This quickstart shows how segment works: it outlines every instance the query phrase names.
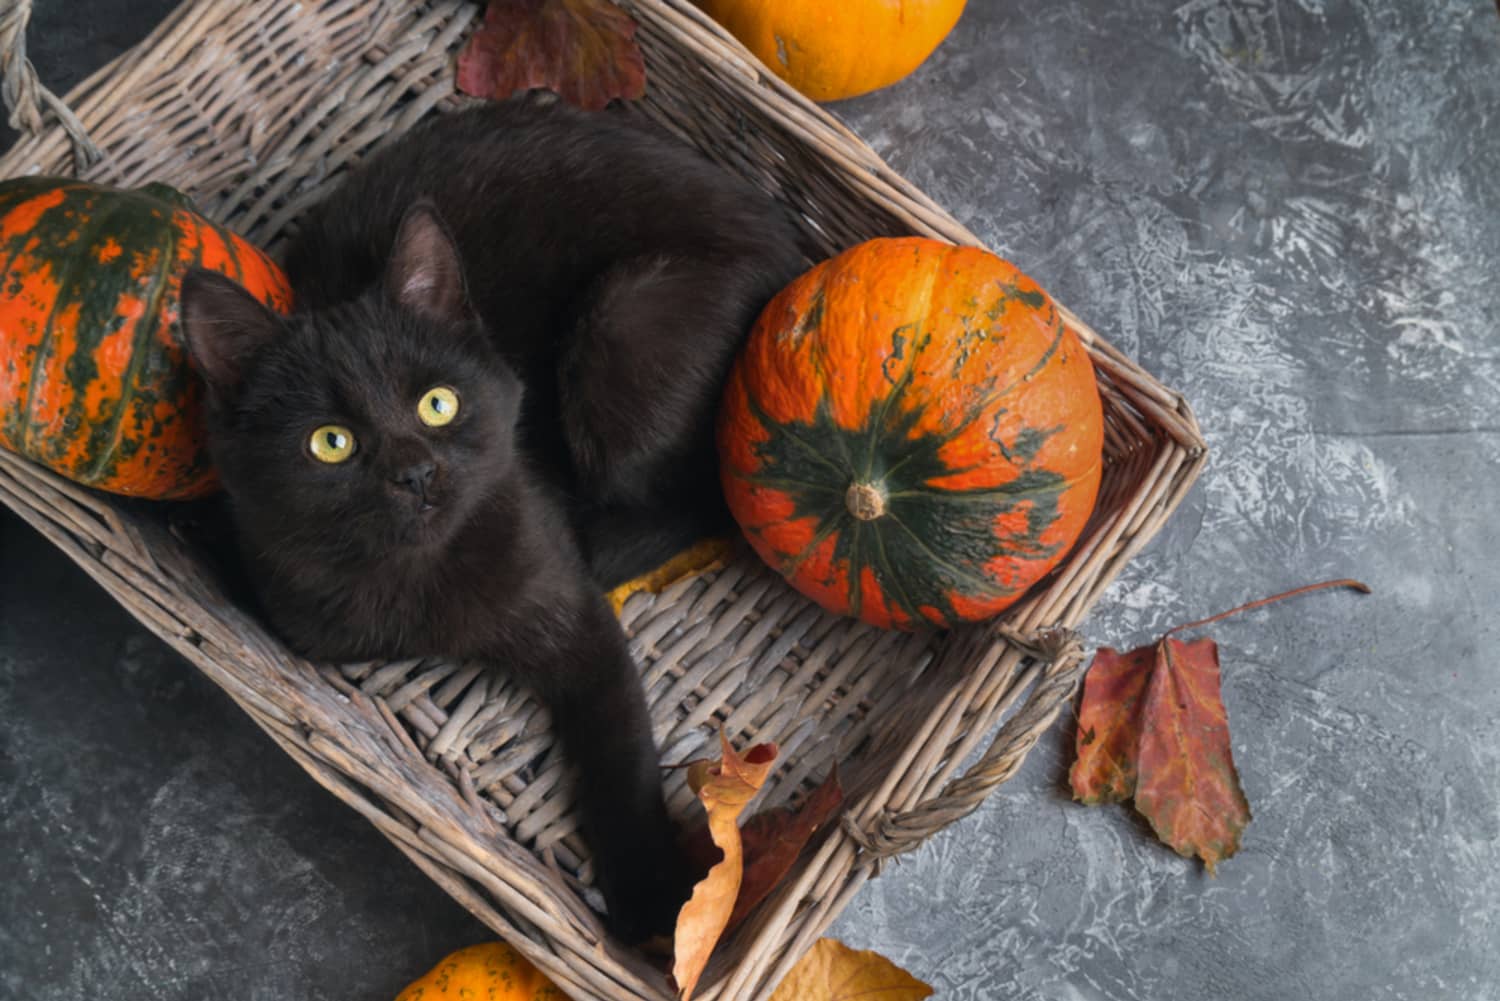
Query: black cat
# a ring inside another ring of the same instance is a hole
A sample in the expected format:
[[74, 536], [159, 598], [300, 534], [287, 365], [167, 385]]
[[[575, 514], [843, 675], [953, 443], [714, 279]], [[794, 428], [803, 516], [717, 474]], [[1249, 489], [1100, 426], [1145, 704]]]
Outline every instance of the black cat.
[[196, 270], [182, 282], [182, 320], [190, 355], [209, 389], [209, 445], [225, 486], [247, 575], [273, 627], [296, 650], [323, 661], [443, 655], [492, 661], [547, 702], [565, 753], [579, 770], [579, 811], [614, 931], [631, 938], [669, 929], [690, 881], [664, 808], [656, 749], [636, 670], [602, 589], [650, 567], [723, 519], [711, 434], [719, 392], [735, 351], [765, 301], [804, 266], [795, 227], [775, 202], [691, 150], [622, 118], [517, 102], [438, 117], [374, 156], [306, 219], [286, 258], [298, 310], [278, 318], [226, 278]]

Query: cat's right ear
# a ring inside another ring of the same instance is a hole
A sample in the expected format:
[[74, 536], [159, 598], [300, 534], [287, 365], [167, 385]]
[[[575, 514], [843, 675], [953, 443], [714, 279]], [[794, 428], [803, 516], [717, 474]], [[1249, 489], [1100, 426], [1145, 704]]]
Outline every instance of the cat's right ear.
[[195, 267], [183, 276], [180, 295], [182, 331], [190, 360], [213, 394], [221, 399], [228, 399], [238, 389], [247, 362], [253, 354], [276, 337], [281, 327], [277, 316], [235, 282], [222, 274]]
[[411, 206], [402, 217], [386, 269], [385, 282], [387, 292], [395, 303], [418, 314], [445, 321], [458, 321], [466, 315], [466, 292], [461, 258], [455, 242], [431, 202], [424, 199]]

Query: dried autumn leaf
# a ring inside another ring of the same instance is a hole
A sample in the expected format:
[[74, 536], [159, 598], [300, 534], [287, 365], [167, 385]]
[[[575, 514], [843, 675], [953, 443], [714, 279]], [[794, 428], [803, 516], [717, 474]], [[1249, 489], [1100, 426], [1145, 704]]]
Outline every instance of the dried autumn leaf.
[[1141, 733], [1141, 701], [1146, 689], [1155, 655], [1154, 647], [1144, 647], [1122, 654], [1108, 647], [1097, 651], [1085, 680], [1084, 696], [1078, 722], [1077, 757], [1070, 771], [1070, 780], [1075, 796], [1087, 805], [1127, 800], [1135, 793], [1137, 773], [1136, 755]]
[[1328, 587], [1349, 587], [1368, 594], [1369, 589], [1358, 581], [1338, 580], [1303, 587], [1169, 630], [1156, 644], [1120, 654], [1112, 649], [1099, 650], [1085, 680], [1076, 744], [1077, 758], [1069, 773], [1074, 797], [1090, 805], [1133, 797], [1137, 809], [1146, 817], [1161, 840], [1182, 855], [1201, 857], [1211, 875], [1219, 862], [1237, 852], [1242, 832], [1252, 816], [1234, 766], [1226, 713], [1221, 696], [1221, 675], [1216, 644], [1208, 638], [1185, 644], [1170, 634], [1214, 622], [1233, 614], [1299, 594]]
[[823, 938], [816, 942], [806, 955], [797, 963], [772, 995], [771, 1001], [852, 1001], [856, 999], [877, 999], [881, 1001], [919, 1001], [932, 995], [933, 989], [873, 951], [855, 951], [833, 938]]
[[654, 570], [619, 585], [605, 595], [617, 617], [619, 616], [627, 600], [637, 592], [644, 591], [657, 594], [686, 577], [721, 569], [733, 554], [733, 544], [726, 537], [713, 537], [699, 541], [670, 559]]
[[1159, 838], [1183, 856], [1200, 855], [1211, 874], [1219, 861], [1234, 854], [1251, 813], [1234, 768], [1225, 709], [1221, 701], [1217, 650], [1212, 640], [1204, 639], [1187, 645], [1167, 635], [1154, 645], [1120, 654], [1110, 649], [1099, 650], [1088, 672], [1079, 717], [1076, 760], [1069, 775], [1075, 797], [1088, 805], [1131, 798], [1151, 823]]
[[698, 761], [689, 767], [687, 779], [708, 813], [708, 832], [723, 856], [695, 886], [691, 898], [680, 910], [675, 930], [673, 975], [683, 999], [689, 998], [730, 918], [743, 878], [743, 847], [738, 824], [739, 815], [758, 793], [777, 757], [776, 744], [758, 744], [739, 756], [721, 732], [722, 759], [718, 762]]
[[1218, 862], [1234, 854], [1251, 813], [1233, 763], [1226, 712], [1222, 702], [1220, 670], [1216, 643], [1206, 638], [1188, 644], [1167, 635], [1156, 647], [1156, 661], [1141, 714], [1144, 722], [1137, 754], [1139, 775], [1134, 802], [1162, 841], [1184, 856], [1199, 855], [1212, 875]]
[[587, 110], [600, 110], [614, 98], [637, 99], [644, 93], [646, 77], [643, 57], [634, 37], [637, 23], [625, 12], [608, 0], [489, 0], [482, 26], [470, 38], [458, 60], [457, 86], [460, 91], [473, 96], [502, 100], [521, 90], [545, 88], [556, 92], [563, 100]]
[[813, 834], [836, 813], [844, 798], [836, 768], [794, 811], [785, 807], [756, 814], [740, 828], [745, 864], [742, 883], [725, 930], [736, 928], [755, 906], [777, 886], [790, 869]]

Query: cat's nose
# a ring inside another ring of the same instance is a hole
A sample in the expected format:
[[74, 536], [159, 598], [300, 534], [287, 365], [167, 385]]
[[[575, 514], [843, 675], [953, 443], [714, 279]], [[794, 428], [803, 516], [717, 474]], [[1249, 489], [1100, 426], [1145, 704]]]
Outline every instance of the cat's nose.
[[436, 475], [436, 465], [434, 461], [428, 460], [411, 465], [397, 472], [392, 478], [394, 483], [420, 496], [425, 496], [427, 489]]

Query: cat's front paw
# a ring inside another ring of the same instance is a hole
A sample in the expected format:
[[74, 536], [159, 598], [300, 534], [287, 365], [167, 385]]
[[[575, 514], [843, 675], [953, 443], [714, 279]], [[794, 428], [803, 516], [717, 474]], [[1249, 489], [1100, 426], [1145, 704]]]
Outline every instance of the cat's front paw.
[[619, 867], [601, 882], [607, 908], [606, 924], [613, 935], [624, 942], [637, 944], [658, 936], [672, 936], [678, 913], [690, 897], [695, 883], [700, 875], [685, 855], [673, 844], [644, 857], [638, 857]]

